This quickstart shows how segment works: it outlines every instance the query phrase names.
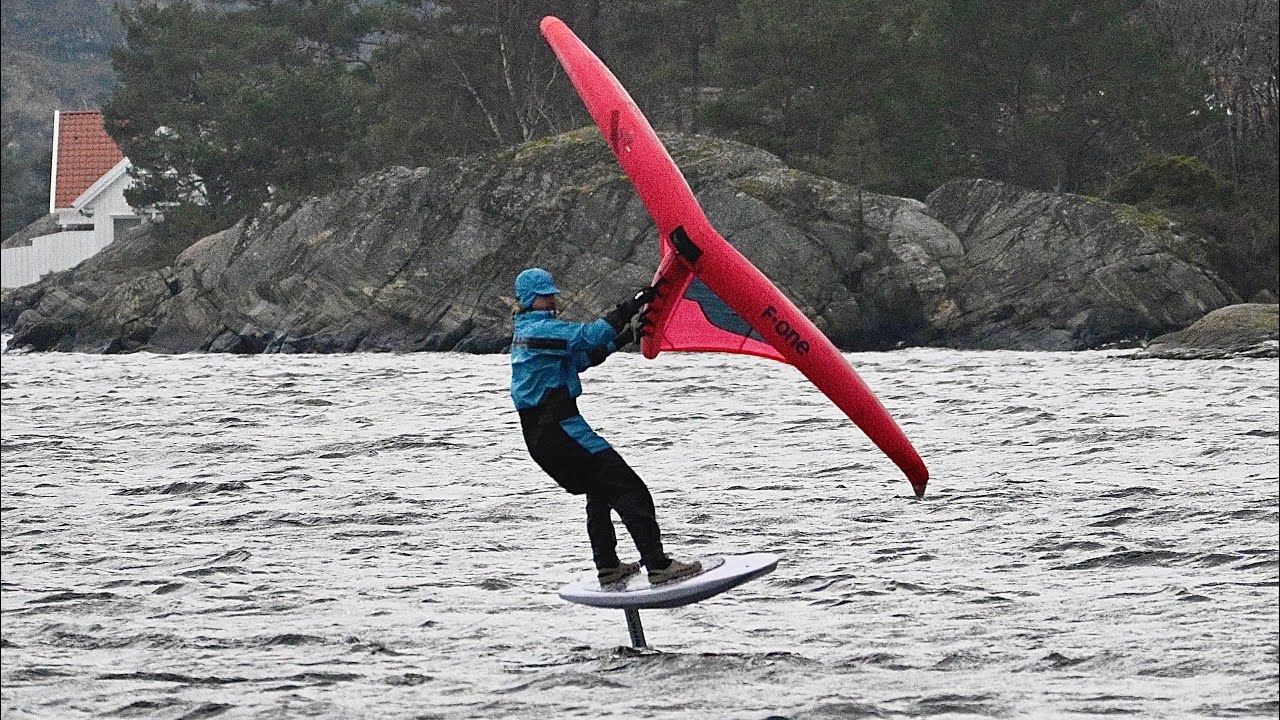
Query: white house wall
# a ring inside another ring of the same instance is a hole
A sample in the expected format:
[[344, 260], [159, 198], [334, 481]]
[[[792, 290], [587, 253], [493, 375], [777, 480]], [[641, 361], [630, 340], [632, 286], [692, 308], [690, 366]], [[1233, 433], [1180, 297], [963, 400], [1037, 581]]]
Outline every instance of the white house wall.
[[89, 203], [85, 210], [92, 213], [92, 217], [84, 220], [93, 223], [95, 234], [102, 248], [114, 241], [114, 220], [123, 217], [136, 217], [135, 213], [124, 199], [124, 192], [130, 185], [131, 179], [126, 173], [118, 177]]
[[124, 191], [132, 181], [127, 174], [122, 174], [80, 208], [57, 208], [58, 222], [64, 226], [77, 226], [92, 225], [92, 230], [65, 231], [35, 238], [30, 246], [4, 249], [0, 264], [1, 285], [6, 288], [18, 287], [36, 282], [46, 274], [71, 268], [93, 255], [114, 241], [114, 224], [116, 219], [138, 217], [124, 198]]
[[97, 253], [103, 246], [92, 230], [64, 232], [33, 238], [30, 246], [2, 249], [0, 260], [0, 285], [6, 288], [18, 287], [36, 282], [45, 274], [68, 269]]

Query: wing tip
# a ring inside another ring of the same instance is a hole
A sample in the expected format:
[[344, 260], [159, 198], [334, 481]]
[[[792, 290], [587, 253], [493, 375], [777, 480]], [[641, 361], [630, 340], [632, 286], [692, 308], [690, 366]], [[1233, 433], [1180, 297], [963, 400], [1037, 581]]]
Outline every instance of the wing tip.
[[548, 15], [543, 17], [540, 23], [540, 30], [544, 35], [549, 32], [551, 28], [565, 24], [559, 18], [553, 15]]
[[914, 492], [917, 499], [923, 499], [929, 479], [929, 473], [927, 468], [920, 462], [918, 467], [913, 468], [906, 473], [911, 484]]

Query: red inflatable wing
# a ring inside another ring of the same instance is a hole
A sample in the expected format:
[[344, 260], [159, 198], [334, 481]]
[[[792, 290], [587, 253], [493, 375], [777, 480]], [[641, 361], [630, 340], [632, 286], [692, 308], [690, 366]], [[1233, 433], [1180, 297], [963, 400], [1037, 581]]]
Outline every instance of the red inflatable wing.
[[839, 351], [753, 264], [735, 250], [710, 224], [682, 174], [631, 97], [604, 64], [558, 18], [548, 16], [541, 21], [541, 33], [552, 48], [656, 224], [661, 241], [661, 261], [655, 278], [664, 279], [661, 296], [650, 306], [655, 329], [641, 343], [642, 354], [651, 359], [664, 350], [737, 352], [780, 360], [796, 367], [846, 414], [906, 474], [917, 496], [923, 496], [929, 471], [900, 428]]

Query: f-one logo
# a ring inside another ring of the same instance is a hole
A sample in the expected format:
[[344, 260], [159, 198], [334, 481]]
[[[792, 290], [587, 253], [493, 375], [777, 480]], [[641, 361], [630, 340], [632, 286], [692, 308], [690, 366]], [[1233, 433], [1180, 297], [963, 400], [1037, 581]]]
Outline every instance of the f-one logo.
[[797, 353], [802, 354], [807, 353], [810, 349], [809, 343], [785, 320], [778, 318], [776, 308], [770, 304], [762, 313], [762, 317], [770, 321], [776, 334], [786, 343], [790, 345]]

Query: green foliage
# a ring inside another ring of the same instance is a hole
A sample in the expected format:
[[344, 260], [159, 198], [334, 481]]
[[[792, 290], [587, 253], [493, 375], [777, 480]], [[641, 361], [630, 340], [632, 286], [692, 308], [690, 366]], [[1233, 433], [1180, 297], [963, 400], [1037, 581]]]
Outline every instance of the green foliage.
[[725, 63], [726, 98], [709, 115], [716, 128], [765, 146], [799, 165], [851, 180], [864, 173], [840, 169], [861, 164], [857, 157], [871, 153], [879, 170], [865, 178], [885, 190], [930, 189], [948, 177], [971, 173], [1046, 189], [1083, 191], [1103, 180], [1107, 170], [1168, 137], [1187, 137], [1210, 118], [1203, 100], [1203, 78], [1160, 48], [1129, 17], [1134, 0], [1100, 0], [1096, 2], [943, 0], [888, 4], [863, 0], [810, 0], [784, 3], [746, 0], [720, 47]]
[[701, 109], [704, 104], [703, 89], [715, 81], [715, 49], [725, 18], [732, 18], [736, 11], [737, 0], [617, 0], [603, 4], [599, 25], [599, 37], [592, 46], [615, 72], [654, 126], [659, 128], [691, 130], [699, 127]]
[[1246, 300], [1264, 288], [1275, 292], [1280, 268], [1280, 239], [1275, 208], [1280, 200], [1276, 187], [1241, 187], [1227, 180], [1197, 158], [1185, 156], [1154, 156], [1140, 161], [1132, 170], [1120, 177], [1108, 191], [1109, 199], [1132, 204], [1145, 211], [1160, 211], [1210, 240], [1210, 261], [1222, 277]]
[[[372, 74], [358, 56], [358, 40], [371, 30], [371, 14], [334, 0], [257, 0], [254, 4], [224, 0], [204, 9], [189, 2], [121, 8], [127, 41], [112, 54], [120, 82], [104, 111], [110, 133], [134, 165], [136, 182], [125, 197], [135, 206], [180, 213], [197, 232], [207, 232], [229, 226], [270, 199], [286, 200], [323, 192], [354, 169], [367, 126]], [[189, 222], [202, 217], [208, 225]]]
[[384, 15], [387, 38], [377, 54], [374, 69], [377, 85], [377, 114], [369, 139], [371, 151], [380, 162], [414, 164], [445, 156], [457, 156], [511, 145], [578, 127], [586, 120], [573, 91], [537, 30], [542, 16], [553, 13], [571, 21], [589, 4], [569, 1], [532, 2], [479, 0], [401, 1]]
[[707, 121], [718, 130], [773, 151], [799, 167], [877, 189], [913, 195], [927, 193], [945, 179], [968, 169], [964, 156], [953, 156], [954, 133], [947, 123], [947, 98], [935, 58], [937, 41], [929, 33], [929, 16], [923, 3], [884, 4], [870, 0], [812, 0], [789, 3], [744, 0], [738, 16], [727, 26], [719, 44], [724, 91], [721, 100], [707, 110]]
[[1143, 160], [1132, 170], [1120, 178], [1109, 192], [1111, 198], [1126, 203], [1164, 208], [1208, 209], [1225, 207], [1231, 200], [1232, 188], [1216, 173], [1197, 158], [1185, 156], [1156, 156]]
[[1263, 290], [1269, 290], [1274, 297], [1280, 284], [1280, 227], [1277, 222], [1276, 208], [1280, 205], [1280, 190], [1274, 185], [1267, 187], [1253, 186], [1233, 193], [1233, 199], [1223, 207], [1210, 207], [1188, 214], [1187, 221], [1194, 229], [1210, 238], [1212, 261], [1219, 274], [1247, 301]]
[[[1102, 0], [1083, 4], [1044, 0], [1030, 3], [983, 3], [979, 26], [968, 25], [964, 16], [948, 41], [950, 49], [958, 55], [970, 89], [984, 85], [994, 91], [986, 95], [987, 107], [999, 108], [998, 115], [989, 118], [987, 127], [972, 133], [981, 171], [1035, 187], [1073, 191], [1095, 189], [1106, 180], [1106, 169], [1124, 165], [1148, 151], [1164, 151], [1169, 138], [1190, 137], [1211, 118], [1203, 100], [1203, 76], [1154, 44], [1146, 30], [1129, 19], [1138, 3], [1133, 0]], [[994, 56], [969, 49], [990, 43], [1006, 48]], [[982, 117], [979, 103], [961, 103], [969, 118]], [[998, 13], [1007, 10], [1012, 17], [1003, 17]], [[973, 3], [955, 2], [952, 7]], [[991, 84], [990, 76], [1002, 79]]]

